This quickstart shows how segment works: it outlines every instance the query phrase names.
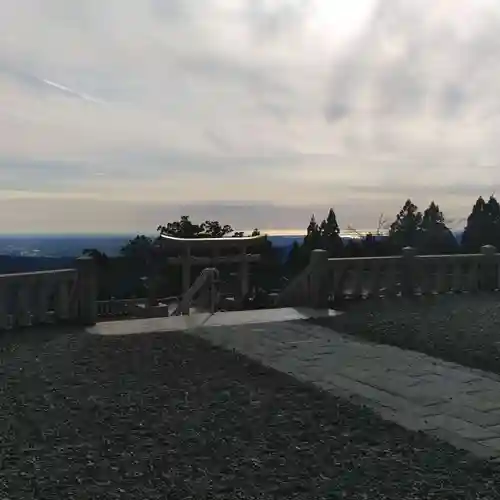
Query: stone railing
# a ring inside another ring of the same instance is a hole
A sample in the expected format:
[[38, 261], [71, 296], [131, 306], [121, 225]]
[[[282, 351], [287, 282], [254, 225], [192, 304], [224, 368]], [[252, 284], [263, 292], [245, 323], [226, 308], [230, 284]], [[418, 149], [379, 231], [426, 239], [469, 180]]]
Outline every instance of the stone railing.
[[217, 305], [217, 285], [219, 274], [216, 268], [205, 268], [200, 274], [188, 291], [183, 296], [178, 305], [173, 312], [172, 315], [189, 315], [191, 307], [195, 305], [195, 299], [198, 298], [197, 305], [213, 314], [215, 312]]
[[[147, 296], [123, 299], [111, 297], [107, 299], [96, 301], [96, 315], [98, 320], [109, 320], [165, 317], [190, 314], [191, 308], [214, 311], [219, 302], [218, 291], [218, 271], [214, 268], [204, 268], [185, 294], [181, 296], [157, 297], [155, 286], [151, 286], [145, 293]], [[99, 276], [98, 270], [94, 267], [94, 272]], [[154, 281], [154, 276], [150, 276], [150, 281]], [[107, 277], [108, 282], [114, 282]], [[101, 281], [97, 277], [97, 282]]]
[[500, 255], [493, 246], [483, 246], [480, 254], [426, 255], [417, 255], [415, 249], [408, 247], [404, 249], [402, 256], [358, 258], [328, 258], [325, 250], [313, 250], [309, 266], [277, 297], [277, 306], [297, 306], [326, 307], [332, 299], [405, 296], [486, 291], [495, 291], [500, 289]]
[[92, 260], [84, 257], [76, 260], [76, 268], [25, 273], [7, 274], [0, 275], [0, 329], [3, 330], [49, 324], [58, 323], [93, 324], [96, 317], [95, 285]]
[[171, 316], [177, 305], [180, 301], [179, 297], [174, 296], [170, 297], [160, 298], [154, 300], [154, 305], [151, 304], [151, 298], [112, 299], [106, 300], [101, 300], [97, 301], [97, 316], [102, 319], [117, 318], [165, 317]]

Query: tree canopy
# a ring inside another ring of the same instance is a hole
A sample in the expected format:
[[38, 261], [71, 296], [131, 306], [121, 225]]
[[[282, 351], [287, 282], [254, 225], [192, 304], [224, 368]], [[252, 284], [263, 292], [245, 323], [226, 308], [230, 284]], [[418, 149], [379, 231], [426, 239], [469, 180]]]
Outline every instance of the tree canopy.
[[389, 240], [394, 246], [400, 250], [405, 247], [410, 246], [416, 248], [418, 252], [423, 254], [442, 253], [454, 253], [458, 248], [458, 244], [453, 234], [447, 226], [445, 221], [445, 217], [437, 204], [433, 200], [423, 214], [419, 210], [417, 206], [408, 198], [398, 214], [395, 221], [391, 224], [389, 232]]
[[419, 230], [422, 223], [423, 216], [416, 205], [415, 206], [409, 198], [405, 203], [396, 217], [396, 220], [391, 225], [389, 231], [389, 239], [396, 247], [401, 248], [409, 246], [417, 247]]
[[424, 212], [421, 224], [417, 244], [417, 248], [420, 253], [453, 253], [457, 251], [458, 245], [456, 238], [446, 224], [444, 215], [440, 210], [438, 205], [433, 201]]
[[218, 238], [226, 236], [234, 231], [230, 225], [221, 225], [219, 221], [207, 220], [200, 224], [196, 224], [191, 221], [189, 216], [183, 215], [179, 221], [170, 222], [165, 225], [159, 225], [157, 229], [161, 234], [182, 238]]
[[500, 249], [500, 205], [496, 199], [492, 194], [486, 203], [482, 196], [477, 199], [468, 218], [462, 239], [462, 244], [466, 252], [479, 252], [482, 245], [493, 245]]

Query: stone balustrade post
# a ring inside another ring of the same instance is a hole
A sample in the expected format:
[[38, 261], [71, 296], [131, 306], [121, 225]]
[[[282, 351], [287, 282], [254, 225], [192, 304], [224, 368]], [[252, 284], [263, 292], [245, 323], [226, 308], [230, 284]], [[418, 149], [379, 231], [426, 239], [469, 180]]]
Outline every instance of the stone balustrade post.
[[417, 264], [417, 259], [415, 258], [417, 254], [415, 247], [404, 247], [402, 250], [402, 264], [401, 287], [401, 292], [402, 296], [407, 297], [413, 296], [415, 292]]
[[480, 270], [480, 290], [485, 291], [495, 291], [498, 287], [498, 259], [496, 246], [486, 245], [481, 247], [482, 260]]
[[97, 299], [98, 293], [97, 272], [94, 260], [89, 256], [83, 256], [76, 259], [77, 270], [78, 274], [77, 278], [78, 282], [77, 294], [78, 306], [78, 322], [84, 325], [94, 325], [97, 321]]
[[311, 272], [309, 279], [309, 295], [310, 306], [314, 308], [324, 308], [328, 307], [328, 251], [321, 249], [316, 249], [311, 252], [310, 260]]

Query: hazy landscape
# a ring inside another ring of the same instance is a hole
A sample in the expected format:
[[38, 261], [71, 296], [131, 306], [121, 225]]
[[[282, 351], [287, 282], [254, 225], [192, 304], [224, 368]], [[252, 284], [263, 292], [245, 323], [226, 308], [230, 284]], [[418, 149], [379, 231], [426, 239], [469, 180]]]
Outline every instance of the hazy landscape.
[[[115, 256], [119, 254], [121, 248], [137, 235], [132, 234], [124, 235], [99, 235], [83, 234], [79, 235], [0, 235], [0, 256], [61, 258], [62, 257], [78, 257], [85, 249], [94, 248], [110, 256]], [[291, 247], [294, 241], [301, 243], [306, 234], [288, 235], [273, 235], [267, 237], [276, 248]], [[345, 240], [360, 237], [350, 231], [341, 232], [341, 237]], [[453, 233], [459, 242], [463, 231], [454, 231]]]

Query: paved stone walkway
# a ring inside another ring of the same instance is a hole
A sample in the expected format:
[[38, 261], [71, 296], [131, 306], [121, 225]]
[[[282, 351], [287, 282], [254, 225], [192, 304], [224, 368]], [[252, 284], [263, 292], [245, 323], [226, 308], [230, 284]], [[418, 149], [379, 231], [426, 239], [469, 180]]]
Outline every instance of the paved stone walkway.
[[407, 351], [391, 346], [359, 342], [325, 328], [300, 321], [196, 328], [186, 332], [206, 339], [219, 346], [239, 352], [277, 370], [287, 373], [301, 380], [313, 383], [325, 390], [352, 399], [355, 403], [369, 406], [385, 419], [393, 421], [407, 428], [426, 432], [483, 458], [500, 459], [500, 377], [447, 362], [412, 351]]

